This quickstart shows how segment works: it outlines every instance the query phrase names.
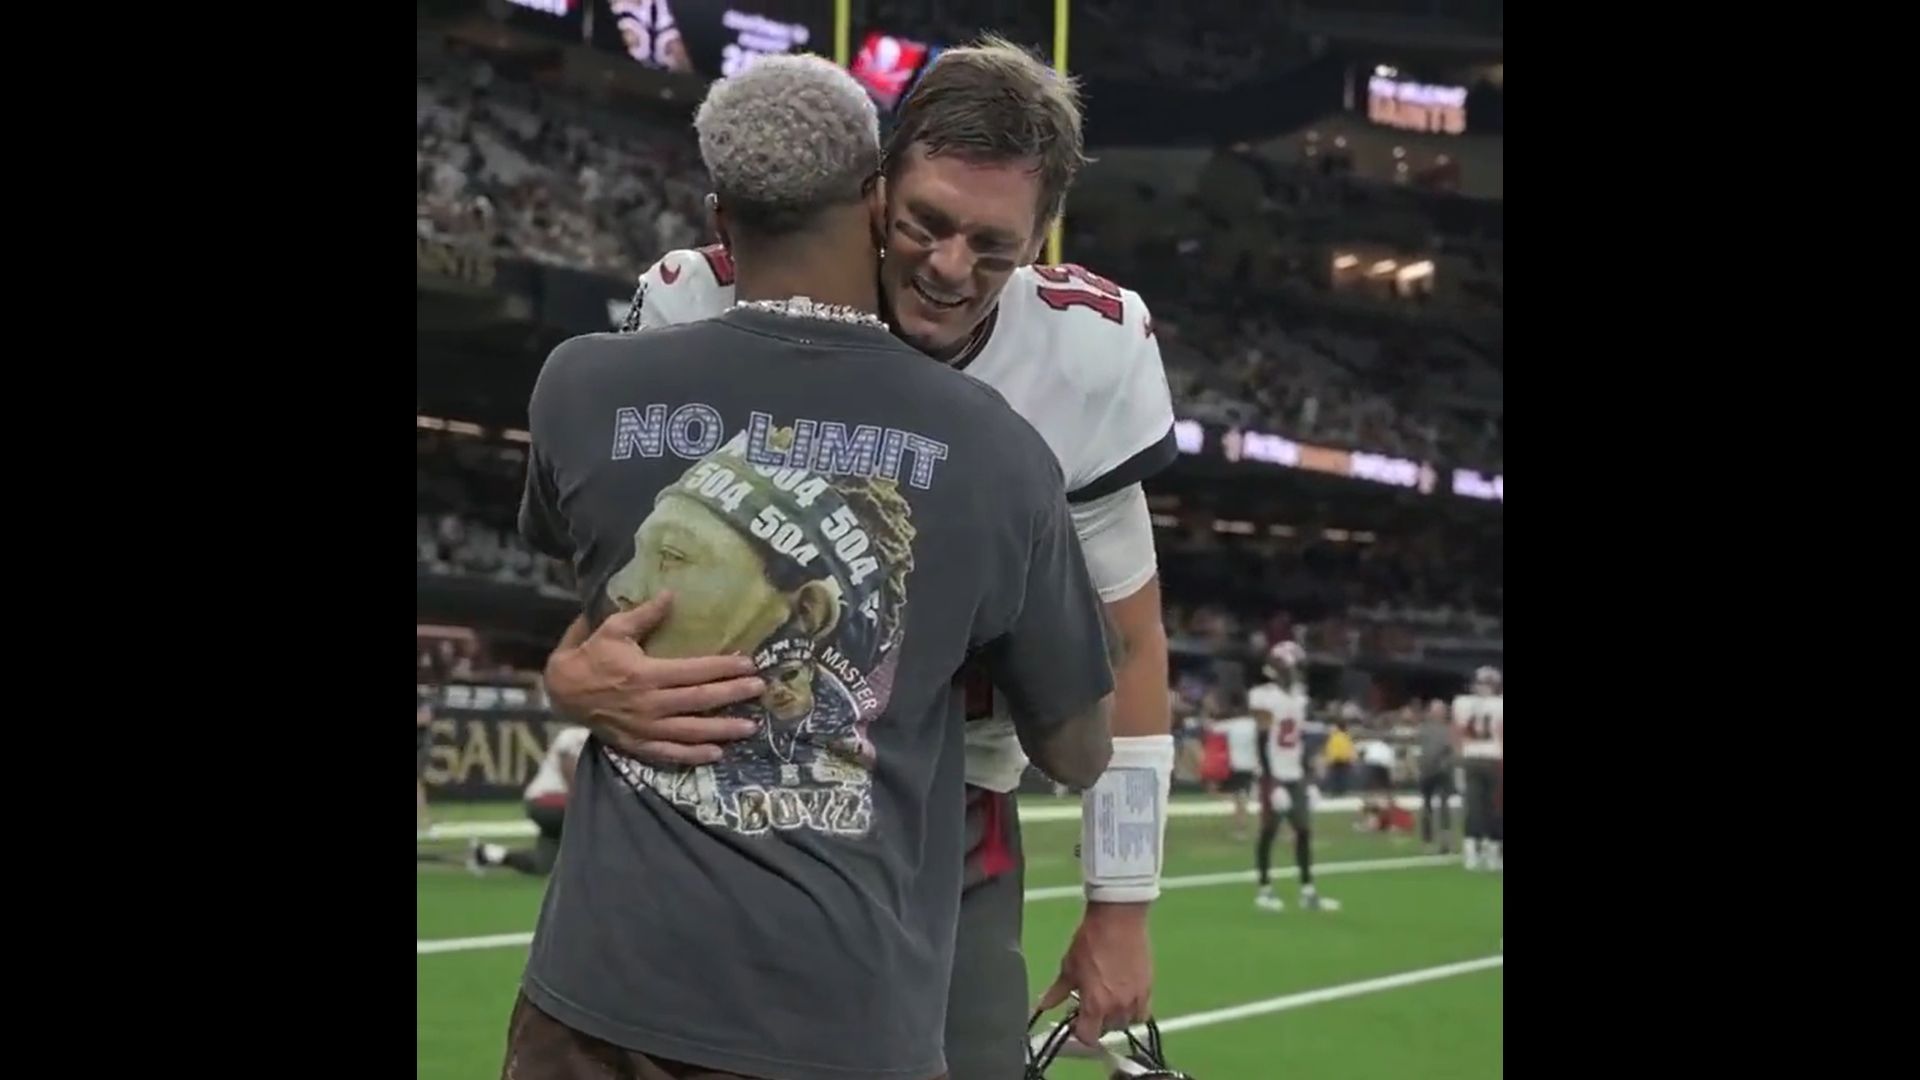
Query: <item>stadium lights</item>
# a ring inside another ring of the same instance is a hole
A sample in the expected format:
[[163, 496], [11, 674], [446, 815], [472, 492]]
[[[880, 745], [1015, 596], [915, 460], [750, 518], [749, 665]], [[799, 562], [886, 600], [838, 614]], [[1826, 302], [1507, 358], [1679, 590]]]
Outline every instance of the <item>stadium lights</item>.
[[1176, 515], [1162, 514], [1152, 514], [1151, 520], [1154, 527], [1171, 529], [1179, 526], [1179, 519]]
[[1336, 256], [1333, 266], [1337, 269], [1349, 269], [1357, 265], [1359, 261], [1358, 257], [1350, 254]]
[[1335, 528], [1327, 528], [1323, 530], [1323, 535], [1325, 539], [1337, 542], [1344, 542], [1350, 539], [1351, 535], [1348, 530]]
[[530, 444], [531, 440], [531, 436], [529, 432], [518, 429], [505, 429], [502, 433], [503, 437], [510, 441]]
[[423, 415], [417, 415], [417, 428], [428, 430], [445, 430], [447, 423], [444, 419]]
[[1384, 274], [1393, 272], [1398, 265], [1396, 261], [1391, 259], [1383, 259], [1373, 264], [1369, 271], [1376, 274]]
[[1213, 521], [1212, 525], [1215, 532], [1239, 535], [1251, 535], [1255, 533], [1257, 527], [1251, 522], [1221, 519]]
[[1429, 260], [1422, 260], [1402, 267], [1396, 273], [1396, 278], [1403, 283], [1423, 278], [1431, 278], [1434, 273], [1434, 264]]
[[474, 436], [480, 436], [484, 434], [484, 430], [480, 425], [464, 421], [446, 421], [445, 428], [450, 433]]

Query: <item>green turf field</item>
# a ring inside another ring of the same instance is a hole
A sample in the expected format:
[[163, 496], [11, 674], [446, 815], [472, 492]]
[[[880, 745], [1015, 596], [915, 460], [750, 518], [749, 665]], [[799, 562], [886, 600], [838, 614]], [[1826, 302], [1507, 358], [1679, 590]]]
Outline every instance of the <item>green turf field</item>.
[[[1204, 1080], [1336, 1080], [1469, 1080], [1501, 1076], [1502, 1000], [1502, 891], [1499, 876], [1466, 872], [1457, 865], [1418, 865], [1418, 841], [1354, 833], [1349, 814], [1321, 814], [1316, 821], [1321, 892], [1344, 903], [1339, 913], [1300, 912], [1292, 879], [1277, 882], [1289, 910], [1277, 915], [1253, 908], [1251, 883], [1202, 883], [1168, 889], [1154, 907], [1155, 1013], [1174, 1028], [1166, 1038], [1173, 1064]], [[424, 1080], [481, 1080], [498, 1075], [505, 1021], [527, 951], [523, 944], [506, 944], [418, 954], [417, 1075]], [[421, 863], [417, 875], [417, 936], [421, 943], [529, 932], [535, 920], [543, 883], [501, 869], [477, 879], [458, 866]], [[1252, 840], [1233, 837], [1225, 817], [1174, 817], [1167, 839], [1169, 879], [1249, 869]], [[1025, 935], [1035, 994], [1050, 981], [1080, 913], [1078, 898], [1042, 896], [1028, 903]], [[1029, 890], [1076, 885], [1077, 821], [1027, 823]], [[519, 805], [435, 807], [436, 822], [518, 819]], [[1383, 987], [1354, 985], [1477, 959], [1493, 961], [1483, 969]], [[1048, 1075], [1069, 1080], [1097, 1080], [1105, 1074], [1089, 1063], [1057, 1064]], [[1212, 1011], [1269, 1002], [1275, 1007], [1256, 1016], [1209, 1017]], [[1291, 838], [1283, 831], [1274, 853], [1278, 868], [1291, 867]], [[465, 844], [436, 841], [419, 849], [454, 856]], [[1028, 798], [1022, 805], [1044, 806], [1054, 800]], [[1324, 990], [1323, 1001], [1298, 996]]]

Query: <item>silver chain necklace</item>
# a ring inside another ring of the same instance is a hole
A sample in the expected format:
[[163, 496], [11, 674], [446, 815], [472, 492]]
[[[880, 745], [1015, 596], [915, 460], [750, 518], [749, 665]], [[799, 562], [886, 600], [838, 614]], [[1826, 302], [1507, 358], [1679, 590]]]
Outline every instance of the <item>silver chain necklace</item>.
[[791, 317], [819, 319], [886, 330], [886, 324], [878, 316], [847, 305], [818, 303], [805, 296], [797, 296], [784, 300], [737, 301], [734, 308], [757, 310]]

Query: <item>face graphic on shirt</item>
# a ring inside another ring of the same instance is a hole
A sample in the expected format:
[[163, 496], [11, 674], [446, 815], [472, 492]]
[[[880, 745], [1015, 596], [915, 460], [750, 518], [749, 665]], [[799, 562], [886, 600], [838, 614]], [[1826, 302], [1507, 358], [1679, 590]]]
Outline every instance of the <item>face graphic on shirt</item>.
[[809, 825], [835, 832], [864, 832], [870, 817], [870, 772], [875, 756], [865, 728], [884, 707], [891, 687], [912, 561], [911, 509], [890, 482], [749, 464], [738, 439], [693, 465], [660, 495], [634, 534], [633, 555], [606, 582], [605, 596], [622, 611], [669, 591], [674, 605], [644, 646], [654, 656], [681, 657], [736, 653], [752, 656], [768, 686], [756, 702], [726, 710], [762, 722], [761, 736], [729, 745], [720, 763], [691, 770], [666, 769], [615, 759], [627, 779], [695, 809], [703, 821], [748, 831]]

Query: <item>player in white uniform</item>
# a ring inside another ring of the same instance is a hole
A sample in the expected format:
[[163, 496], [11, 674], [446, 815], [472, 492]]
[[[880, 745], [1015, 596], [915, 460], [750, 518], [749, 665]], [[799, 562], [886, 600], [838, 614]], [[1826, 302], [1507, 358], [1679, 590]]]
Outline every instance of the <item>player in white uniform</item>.
[[[1084, 798], [1082, 860], [1088, 905], [1043, 1009], [1079, 994], [1078, 1036], [1088, 1040], [1145, 1014], [1152, 972], [1144, 917], [1159, 888], [1166, 798], [1173, 762], [1166, 651], [1151, 523], [1141, 483], [1176, 457], [1170, 396], [1149, 311], [1140, 296], [1077, 266], [1033, 266], [1082, 157], [1077, 94], [1069, 83], [1018, 47], [989, 39], [945, 52], [902, 104], [883, 167], [888, 219], [882, 245], [881, 292], [890, 323], [904, 340], [994, 387], [1041, 434], [1063, 469], [1077, 535], [1125, 657], [1116, 667], [1112, 764]], [[1014, 792], [1027, 763], [991, 686], [968, 686], [968, 864], [948, 1017], [947, 1060], [952, 1080], [995, 1080], [1020, 1074], [1030, 1005], [1020, 944], [1023, 863]], [[549, 696], [564, 713], [583, 718], [645, 760], [709, 761], [720, 727], [646, 703], [684, 683], [647, 683], [645, 659], [634, 643], [576, 622], [547, 666]], [[643, 274], [626, 329], [639, 330], [715, 316], [734, 304], [731, 261], [723, 247], [668, 252]], [[715, 686], [688, 715], [749, 696]], [[1151, 778], [1159, 798], [1143, 802], [1122, 796], [1142, 777]], [[1150, 846], [1121, 843], [1121, 835], [1156, 837]]]
[[1458, 757], [1464, 774], [1465, 818], [1464, 864], [1468, 870], [1503, 870], [1503, 827], [1500, 791], [1503, 765], [1503, 677], [1497, 669], [1484, 666], [1476, 671], [1471, 693], [1457, 697], [1453, 704], [1453, 723]]
[[506, 866], [525, 874], [543, 876], [551, 872], [558, 854], [567, 801], [571, 790], [574, 771], [589, 735], [587, 727], [566, 726], [553, 736], [534, 776], [525, 787], [523, 797], [527, 814], [538, 830], [538, 839], [532, 849], [510, 850], [501, 845], [471, 841], [467, 866], [477, 874], [491, 867]]
[[1229, 772], [1220, 789], [1231, 796], [1233, 807], [1232, 834], [1244, 840], [1246, 834], [1247, 802], [1260, 772], [1260, 751], [1258, 745], [1261, 735], [1259, 723], [1244, 707], [1248, 704], [1236, 689], [1231, 704], [1211, 699], [1208, 704], [1213, 714], [1210, 725], [1224, 736], [1227, 744]]
[[1270, 649], [1263, 671], [1268, 680], [1251, 689], [1248, 702], [1265, 735], [1262, 740], [1261, 827], [1256, 850], [1256, 866], [1259, 884], [1255, 905], [1265, 910], [1282, 911], [1285, 904], [1274, 894], [1270, 879], [1272, 849], [1279, 830], [1281, 814], [1286, 814], [1294, 835], [1296, 864], [1299, 872], [1301, 907], [1313, 910], [1339, 910], [1338, 902], [1317, 893], [1312, 874], [1312, 806], [1305, 773], [1303, 737], [1309, 702], [1305, 673], [1305, 652], [1297, 643], [1283, 641]]

